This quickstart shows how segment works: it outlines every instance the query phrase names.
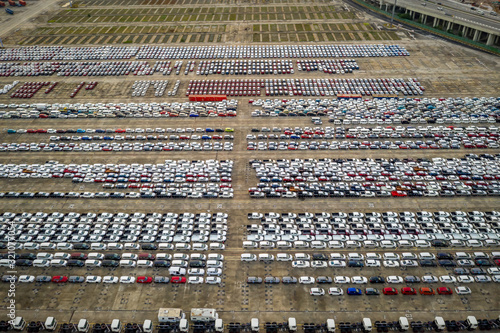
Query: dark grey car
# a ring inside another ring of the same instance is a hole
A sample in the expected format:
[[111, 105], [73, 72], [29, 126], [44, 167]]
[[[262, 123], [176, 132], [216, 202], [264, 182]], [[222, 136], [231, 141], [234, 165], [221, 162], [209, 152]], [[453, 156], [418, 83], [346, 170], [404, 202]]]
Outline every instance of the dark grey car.
[[85, 282], [85, 278], [82, 276], [71, 276], [68, 278], [68, 282], [73, 283], [81, 283]]

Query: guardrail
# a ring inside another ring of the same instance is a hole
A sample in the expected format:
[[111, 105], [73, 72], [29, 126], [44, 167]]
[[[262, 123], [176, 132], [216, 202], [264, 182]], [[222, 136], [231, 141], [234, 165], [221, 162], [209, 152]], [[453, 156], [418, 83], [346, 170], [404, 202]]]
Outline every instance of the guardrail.
[[[474, 41], [467, 38], [455, 35], [448, 32], [437, 29], [414, 21], [413, 20], [403, 19], [395, 15], [394, 20], [396, 21], [416, 28], [422, 30], [426, 31], [430, 33], [465, 45], [486, 52], [496, 55], [500, 55], [500, 49], [496, 47], [490, 46], [480, 43]], [[350, 0], [359, 5], [384, 16], [391, 19], [391, 14], [374, 6], [367, 3], [362, 0]]]

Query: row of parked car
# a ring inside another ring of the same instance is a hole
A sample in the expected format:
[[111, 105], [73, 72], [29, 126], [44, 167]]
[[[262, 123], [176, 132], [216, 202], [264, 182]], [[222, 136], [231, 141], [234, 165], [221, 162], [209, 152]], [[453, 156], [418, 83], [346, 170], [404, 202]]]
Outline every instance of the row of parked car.
[[[447, 124], [495, 123], [500, 116], [500, 98], [492, 97], [470, 98], [409, 98], [359, 99], [267, 99], [249, 100], [253, 105], [260, 108], [253, 111], [251, 116], [328, 116], [330, 121], [337, 125], [354, 125], [377, 124], [381, 125], [404, 124], [426, 124], [430, 123]], [[341, 79], [337, 79], [340, 85]]]
[[365, 44], [355, 45], [349, 44], [343, 45], [331, 44], [329, 45], [281, 45], [259, 46], [209, 46], [169, 47], [151, 46], [153, 45], [118, 47], [110, 46], [88, 47], [42, 46], [21, 47], [2, 49], [0, 53], [0, 61], [31, 61], [54, 60], [115, 60], [136, 58], [137, 59], [211, 59], [234, 58], [297, 58], [312, 57], [316, 58], [357, 57], [376, 57], [409, 56], [409, 52], [402, 46], [395, 44]]
[[136, 277], [132, 276], [104, 276], [104, 277], [93, 275], [85, 276], [71, 276], [59, 275], [53, 276], [41, 275], [37, 276], [29, 275], [22, 275], [17, 278], [17, 276], [5, 275], [2, 278], [2, 282], [10, 283], [14, 282], [23, 283], [50, 283], [86, 283], [123, 284], [135, 284], [133, 283], [146, 284], [154, 283], [161, 284], [165, 284], [169, 283], [176, 284], [182, 284], [186, 283], [191, 284], [200, 284], [204, 283], [209, 284], [221, 284], [221, 277], [209, 276], [205, 278], [197, 276], [188, 277], [178, 276], [169, 277], [165, 276], [140, 276]]
[[362, 44], [358, 45], [348, 44], [343, 45], [333, 44], [325, 45], [280, 45], [258, 46], [205, 46], [183, 47], [168, 47], [147, 45], [141, 47], [136, 56], [136, 59], [235, 59], [254, 58], [258, 59], [267, 58], [327, 58], [350, 57], [381, 57], [408, 56], [410, 55], [404, 46], [393, 44]]
[[[150, 86], [153, 85], [155, 97], [162, 97], [167, 86], [169, 82], [166, 80], [142, 80], [140, 81], [134, 81], [132, 88], [132, 97], [141, 97], [145, 96]], [[171, 93], [168, 95], [171, 96]]]
[[397, 95], [401, 92], [404, 96], [411, 95], [422, 95], [425, 89], [417, 79], [409, 79], [406, 81], [401, 78], [362, 79], [276, 79], [254, 80], [190, 80], [185, 96], [194, 95], [203, 95], [212, 94], [232, 96], [261, 96], [261, 88], [265, 91], [266, 96], [337, 96], [347, 94], [357, 94], [364, 96], [370, 96], [375, 94], [388, 95]]
[[164, 164], [141, 164], [137, 163], [129, 164], [116, 164], [112, 163], [104, 164], [99, 163], [93, 164], [63, 164], [56, 161], [48, 161], [43, 164], [0, 164], [0, 177], [5, 178], [64, 178], [68, 179], [79, 178], [84, 178], [83, 182], [108, 182], [107, 179], [111, 182], [153, 182], [159, 183], [166, 182], [176, 183], [195, 182], [232, 182], [231, 178], [233, 166], [233, 161], [229, 160], [165, 160]]
[[210, 75], [214, 74], [231, 75], [246, 75], [287, 74], [294, 74], [293, 64], [292, 60], [214, 60], [201, 60], [199, 66], [196, 72], [197, 75]]
[[[0, 104], [0, 118], [26, 119], [51, 118], [69, 119], [76, 118], [149, 118], [172, 117], [233, 117], [237, 115], [237, 108], [238, 104], [237, 100], [232, 99], [215, 102], [185, 102], [139, 103], [89, 103], [83, 104], [79, 103], [71, 104], [70, 103], [62, 104], [55, 103], [51, 104], [18, 104], [12, 103], [8, 105], [4, 104]], [[180, 81], [177, 81], [174, 87], [174, 90], [178, 89]]]
[[[229, 127], [223, 128], [214, 128], [209, 127], [205, 128], [134, 128], [127, 128], [105, 129], [101, 128], [93, 129], [85, 129], [81, 128], [75, 129], [55, 129], [51, 128], [47, 129], [42, 128], [38, 129], [8, 129], [6, 133], [11, 134], [67, 134], [105, 134], [111, 138], [115, 138], [112, 134], [123, 134], [127, 135], [141, 133], [146, 133], [146, 135], [152, 135], [155, 133], [177, 133], [178, 135], [182, 135], [182, 133], [198, 133], [202, 135], [201, 133], [215, 133], [234, 132], [234, 128]], [[132, 136], [130, 137], [124, 137], [125, 140], [131, 140], [136, 139], [140, 140], [145, 139], [152, 139], [147, 136], [143, 136], [139, 138]], [[209, 138], [218, 139], [223, 139], [221, 138], [212, 136]], [[224, 137], [224, 139], [234, 139], [234, 137]], [[191, 138], [192, 139], [201, 139], [199, 138]]]
[[[432, 288], [426, 287], [419, 288], [417, 294], [417, 289], [410, 287], [404, 287], [400, 289], [402, 295], [417, 295], [418, 293], [421, 295], [435, 295], [436, 291]], [[351, 287], [346, 289], [346, 295], [380, 295], [380, 291], [375, 288], [365, 288], [364, 294], [360, 288]], [[332, 296], [340, 296], [344, 295], [343, 288], [333, 287], [328, 289], [328, 294]], [[436, 289], [438, 295], [453, 295], [453, 289], [448, 287], [438, 287]], [[467, 287], [460, 286], [455, 288], [455, 293], [458, 295], [466, 295], [471, 294], [471, 290]], [[310, 296], [324, 296], [326, 291], [322, 288], [310, 288]], [[398, 295], [398, 289], [391, 287], [386, 287], [381, 290], [384, 295]]]
[[91, 143], [0, 143], [0, 152], [21, 152], [25, 151], [38, 152], [66, 152], [70, 151], [79, 152], [102, 151], [107, 152], [130, 151], [219, 151], [229, 151], [233, 150], [233, 142], [205, 142], [201, 143], [197, 142], [173, 142], [143, 143], [139, 142], [133, 143], [107, 143], [103, 142], [101, 143], [93, 142]]
[[430, 139], [448, 137], [461, 139], [465, 137], [470, 138], [496, 138], [500, 137], [499, 130], [497, 126], [483, 126], [485, 127], [471, 125], [466, 127], [458, 126], [437, 126], [389, 126], [383, 127], [379, 126], [373, 127], [360, 126], [354, 127], [307, 127], [286, 127], [282, 129], [281, 127], [273, 127], [272, 129], [268, 127], [256, 128], [251, 129], [252, 134], [247, 134], [247, 140], [284, 139], [376, 139], [382, 138], [391, 139], [411, 138], [424, 139]]
[[365, 140], [361, 141], [270, 141], [247, 142], [247, 150], [256, 150], [260, 151], [267, 150], [353, 150], [366, 149], [375, 150], [384, 149], [382, 150], [431, 149], [435, 150], [442, 149], [487, 149], [499, 149], [498, 138], [478, 139], [471, 140], [467, 139], [453, 139], [447, 135], [438, 139], [430, 140], [410, 140], [402, 141], [398, 140], [390, 141], [369, 141]]
[[[278, 242], [267, 245], [279, 248], [289, 248], [302, 243], [290, 243], [297, 241], [309, 241], [316, 240], [325, 241], [336, 240], [343, 241], [346, 248], [372, 247], [393, 248], [416, 247], [423, 248], [436, 247], [495, 246], [498, 239], [495, 235], [500, 232], [499, 213], [495, 211], [485, 213], [476, 211], [467, 213], [462, 211], [449, 212], [429, 212], [423, 211], [416, 214], [412, 212], [386, 212], [381, 214], [376, 212], [364, 214], [356, 212], [347, 214], [343, 213], [306, 213], [290, 215], [284, 213], [282, 218], [275, 213], [268, 213], [266, 217], [260, 217], [262, 213], [251, 213], [251, 217], [256, 223], [246, 225], [247, 233], [247, 240], [260, 242], [265, 241], [275, 242], [278, 237]], [[268, 243], [252, 244], [255, 248], [264, 246]]]
[[311, 59], [309, 60], [297, 60], [297, 65], [298, 71], [321, 71], [325, 73], [332, 74], [342, 74], [351, 73], [355, 70], [359, 70], [359, 66], [355, 59], [335, 59], [321, 60]]

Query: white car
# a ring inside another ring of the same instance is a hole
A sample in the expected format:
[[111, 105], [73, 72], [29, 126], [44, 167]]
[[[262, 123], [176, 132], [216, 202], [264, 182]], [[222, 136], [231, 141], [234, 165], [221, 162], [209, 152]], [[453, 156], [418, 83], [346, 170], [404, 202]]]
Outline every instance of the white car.
[[420, 248], [427, 248], [431, 247], [431, 243], [429, 241], [423, 240], [417, 240], [414, 242], [414, 246]]
[[187, 283], [192, 284], [200, 284], [204, 283], [204, 281], [203, 277], [195, 276], [191, 276], [187, 278], [189, 279], [188, 280]]
[[345, 261], [339, 260], [330, 260], [328, 263], [328, 264], [330, 267], [334, 267], [341, 268], [346, 267], [346, 265]]
[[325, 294], [325, 290], [321, 288], [311, 288], [310, 291], [310, 295], [313, 296], [324, 296]]
[[309, 268], [310, 266], [310, 262], [301, 260], [297, 260], [299, 261], [293, 261], [292, 263], [292, 267], [295, 268]]
[[415, 260], [402, 260], [401, 262], [401, 266], [406, 267], [418, 267], [418, 262]]
[[384, 259], [383, 264], [384, 267], [395, 268], [399, 267], [400, 265], [399, 261], [395, 260], [385, 260]]
[[471, 294], [471, 289], [467, 287], [459, 286], [455, 288], [455, 290], [456, 294], [460, 295], [464, 295]]
[[188, 269], [188, 275], [193, 276], [204, 276], [205, 272], [205, 270], [200, 268], [192, 268]]
[[445, 276], [440, 276], [439, 278], [440, 282], [445, 283], [455, 283], [457, 281], [455, 277], [448, 275], [443, 275]]
[[301, 276], [299, 279], [299, 283], [304, 284], [314, 284], [315, 282], [315, 278], [306, 276]]
[[388, 283], [395, 284], [399, 284], [404, 282], [404, 279], [400, 276], [389, 276], [386, 278], [386, 282]]
[[35, 276], [29, 275], [22, 275], [20, 276], [18, 281], [21, 283], [31, 283], [35, 281]]
[[327, 268], [328, 266], [327, 262], [325, 261], [317, 260], [315, 260], [311, 262], [311, 267], [314, 268]]
[[474, 278], [472, 276], [468, 275], [461, 275], [457, 277], [458, 282], [463, 283], [472, 283], [474, 282]]
[[87, 276], [85, 282], [88, 283], [101, 283], [102, 279], [102, 277], [98, 276], [94, 276], [90, 275], [92, 276]]
[[351, 282], [350, 278], [346, 276], [336, 276], [334, 279], [334, 283], [339, 284], [346, 284]]
[[365, 261], [365, 266], [368, 267], [380, 267], [381, 265], [380, 260], [370, 259]]
[[340, 296], [344, 294], [344, 293], [343, 289], [336, 287], [330, 287], [328, 291], [329, 295], [336, 296]]
[[365, 257], [366, 257], [367, 260], [370, 259], [380, 260], [382, 258], [380, 254], [376, 253], [366, 253]]
[[422, 281], [424, 283], [437, 283], [439, 281], [437, 277], [430, 275], [425, 275], [427, 276], [422, 276], [421, 282]]
[[221, 278], [217, 277], [208, 277], [205, 279], [205, 283], [208, 284], [220, 284], [221, 282]]
[[397, 243], [393, 241], [389, 240], [384, 240], [379, 243], [381, 248], [391, 248], [393, 249], [397, 247]]
[[366, 277], [359, 276], [355, 276], [351, 278], [351, 283], [356, 284], [366, 284], [368, 281]]
[[222, 269], [218, 268], [208, 268], [207, 271], [207, 276], [218, 276], [222, 275]]
[[105, 276], [103, 279], [103, 283], [113, 284], [118, 283], [119, 279], [118, 277], [112, 276]]
[[127, 284], [131, 284], [135, 283], [135, 277], [131, 276], [121, 276], [119, 280], [121, 284], [122, 283]]
[[500, 275], [493, 275], [492, 277], [492, 281], [498, 283], [500, 282]]
[[491, 277], [490, 277], [486, 275], [477, 275], [475, 276], [474, 277], [475, 281], [481, 283], [491, 282], [492, 281]]

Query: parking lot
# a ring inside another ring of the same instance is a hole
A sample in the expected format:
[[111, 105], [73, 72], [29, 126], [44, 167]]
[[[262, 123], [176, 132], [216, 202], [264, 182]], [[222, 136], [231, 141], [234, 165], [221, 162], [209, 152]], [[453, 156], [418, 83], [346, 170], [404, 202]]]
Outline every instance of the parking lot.
[[[20, 240], [33, 246], [15, 250], [19, 254], [47, 252], [116, 254], [147, 253], [165, 258], [174, 254], [224, 255], [221, 275], [202, 274], [203, 283], [181, 283], [199, 281], [193, 272], [174, 284], [169, 259], [149, 267], [92, 267], [74, 263], [76, 267], [16, 267], [16, 275], [101, 277], [108, 281], [124, 276], [152, 278], [152, 283], [37, 282], [16, 284], [16, 312], [29, 321], [55, 316], [59, 323], [88, 319], [93, 324], [118, 318], [125, 322], [157, 321], [158, 308], [216, 308], [224, 322], [249, 322], [254, 316], [262, 322], [283, 322], [294, 316], [298, 323], [324, 323], [329, 317], [339, 322], [359, 322], [363, 317], [394, 322], [402, 315], [412, 321], [431, 321], [438, 314], [446, 319], [463, 320], [469, 315], [491, 319], [498, 318], [500, 307], [499, 290], [492, 252], [499, 252], [497, 220], [383, 220], [372, 214], [373, 220], [248, 220], [248, 214], [329, 213], [500, 211], [498, 196], [498, 140], [500, 64], [497, 58], [404, 29], [385, 29], [382, 22], [339, 1], [144, 0], [74, 1], [78, 6], [45, 13], [24, 28], [3, 39], [5, 45], [50, 46], [54, 48], [6, 49], [0, 52], [0, 114], [2, 118], [0, 129], [0, 214], [11, 213], [149, 214], [146, 220], [73, 220], [69, 214], [66, 221], [26, 221]], [[472, 262], [428, 264], [421, 258], [390, 262], [383, 254], [469, 252]], [[383, 283], [340, 283], [339, 277], [427, 277], [451, 275], [458, 281]], [[288, 261], [241, 261], [241, 255], [299, 254], [322, 254], [329, 260], [307, 264]], [[470, 284], [456, 268], [477, 269], [472, 252], [487, 252], [492, 266], [470, 272]], [[283, 277], [307, 277], [333, 279], [333, 284], [282, 284]], [[361, 267], [344, 267], [334, 259], [345, 254], [348, 266], [350, 252], [366, 256]], [[202, 95], [227, 94], [227, 101], [188, 101], [191, 94]], [[200, 214], [194, 219], [173, 223], [166, 214]], [[200, 221], [200, 215], [226, 213], [227, 221]], [[249, 278], [280, 278], [280, 283], [247, 284]], [[8, 283], [0, 282], [1, 305], [8, 305]], [[429, 234], [435, 234], [448, 245], [438, 249]], [[248, 190], [259, 187], [265, 198], [252, 198]], [[325, 289], [325, 296], [310, 296], [311, 287]], [[343, 296], [329, 295], [329, 288], [342, 288]], [[432, 287], [436, 295], [423, 295], [419, 288]], [[377, 288], [381, 295], [365, 295], [365, 288]], [[95, 243], [92, 248], [70, 248], [78, 243]], [[399, 295], [385, 295], [383, 289], [396, 287]], [[438, 287], [450, 287], [452, 295], [438, 294]], [[54, 243], [53, 249], [35, 249], [43, 242]], [[402, 295], [404, 287], [415, 288], [416, 295]], [[470, 287], [470, 294], [457, 294], [457, 287]], [[347, 288], [360, 288], [363, 295], [350, 295]], [[380, 255], [380, 262], [367, 262], [373, 252]], [[270, 198], [269, 193], [297, 194]], [[478, 275], [493, 279], [482, 284]], [[397, 95], [399, 100], [376, 99]]]

